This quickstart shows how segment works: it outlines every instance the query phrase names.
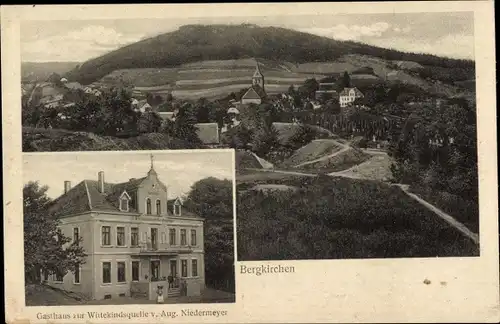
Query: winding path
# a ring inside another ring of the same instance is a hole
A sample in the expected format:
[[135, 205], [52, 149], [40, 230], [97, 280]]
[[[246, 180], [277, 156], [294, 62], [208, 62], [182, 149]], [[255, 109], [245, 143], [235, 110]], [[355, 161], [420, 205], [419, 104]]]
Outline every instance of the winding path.
[[[407, 195], [438, 216], [471, 240], [476, 244], [479, 244], [479, 235], [471, 231], [463, 224], [450, 215], [416, 195], [409, 190], [410, 185], [395, 183], [391, 186], [397, 186]], [[351, 172], [354, 168], [358, 167], [364, 163], [368, 163], [370, 159], [358, 165], [342, 171], [329, 173], [328, 175], [334, 177], [340, 177], [356, 179], [366, 179], [361, 175], [356, 175]], [[317, 177], [318, 174], [305, 173], [301, 172], [287, 171], [272, 169], [251, 169], [251, 170], [263, 172], [270, 172], [291, 175], [313, 177]], [[305, 162], [295, 166], [297, 167], [318, 162], [332, 157], [350, 148], [347, 144], [338, 143], [344, 147], [339, 151], [321, 158]], [[373, 159], [378, 155], [387, 155], [386, 152], [375, 150], [363, 150], [367, 153], [373, 155]]]
[[[323, 156], [319, 158], [301, 163], [294, 166], [292, 167], [297, 168], [307, 165], [312, 164], [319, 162], [324, 161], [343, 153], [351, 148], [347, 145], [333, 140], [329, 140], [332, 142], [336, 144], [337, 145], [342, 146], [342, 149], [331, 154]], [[321, 140], [324, 141], [326, 140]]]

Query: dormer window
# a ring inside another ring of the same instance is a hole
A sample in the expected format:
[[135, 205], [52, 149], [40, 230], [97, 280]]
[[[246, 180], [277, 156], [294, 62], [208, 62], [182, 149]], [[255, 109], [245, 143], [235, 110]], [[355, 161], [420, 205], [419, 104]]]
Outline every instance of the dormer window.
[[180, 216], [181, 214], [181, 205], [174, 205], [174, 213], [176, 216]]
[[176, 199], [174, 203], [174, 215], [176, 216], [180, 216], [181, 214], [181, 210], [182, 204], [180, 200], [181, 199]]
[[120, 197], [119, 200], [119, 207], [120, 211], [128, 212], [129, 210], [129, 203], [131, 199], [131, 198], [125, 190]]

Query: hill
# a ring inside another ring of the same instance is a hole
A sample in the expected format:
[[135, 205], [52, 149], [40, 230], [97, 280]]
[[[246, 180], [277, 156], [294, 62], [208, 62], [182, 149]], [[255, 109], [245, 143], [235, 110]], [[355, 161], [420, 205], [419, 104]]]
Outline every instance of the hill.
[[21, 77], [23, 82], [35, 82], [46, 81], [47, 79], [52, 73], [63, 74], [77, 67], [78, 62], [21, 62]]
[[[79, 82], [83, 84], [89, 84], [98, 80], [115, 70], [137, 68], [170, 68], [194, 62], [219, 60], [229, 60], [253, 57], [277, 62], [275, 66], [285, 70], [300, 63], [334, 61], [344, 55], [353, 53], [371, 56], [393, 61], [411, 61], [422, 65], [450, 67], [473, 66], [474, 62], [470, 61], [442, 58], [430, 55], [406, 53], [349, 41], [341, 41], [288, 29], [276, 27], [261, 27], [244, 23], [243, 25], [186, 25], [173, 32], [163, 34], [134, 43], [83, 63], [79, 68], [69, 71], [65, 76], [70, 80]], [[279, 62], [291, 62], [291, 64]]]

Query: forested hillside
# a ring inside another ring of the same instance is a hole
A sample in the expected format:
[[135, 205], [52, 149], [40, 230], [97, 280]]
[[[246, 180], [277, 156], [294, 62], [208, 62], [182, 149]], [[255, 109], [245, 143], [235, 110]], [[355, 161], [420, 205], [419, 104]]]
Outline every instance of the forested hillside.
[[348, 41], [342, 41], [277, 27], [261, 27], [253, 25], [246, 24], [242, 25], [186, 25], [173, 32], [167, 33], [126, 46], [86, 62], [66, 74], [68, 79], [88, 84], [98, 80], [113, 71], [118, 69], [141, 68], [172, 67], [187, 63], [208, 60], [225, 60], [252, 57], [277, 61], [284, 61], [296, 64], [308, 62], [316, 62], [333, 61], [344, 55], [353, 53], [372, 56], [390, 60], [412, 61], [425, 66], [434, 66], [464, 68], [473, 67], [474, 63], [470, 61], [445, 58], [429, 55], [406, 53]]

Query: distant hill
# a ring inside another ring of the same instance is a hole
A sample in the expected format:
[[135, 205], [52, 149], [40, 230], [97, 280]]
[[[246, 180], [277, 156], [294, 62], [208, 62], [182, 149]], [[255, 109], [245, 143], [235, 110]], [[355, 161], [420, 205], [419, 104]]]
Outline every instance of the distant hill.
[[21, 73], [22, 81], [27, 82], [39, 82], [46, 81], [52, 73], [63, 74], [77, 67], [78, 62], [21, 62]]
[[70, 80], [86, 84], [97, 81], [116, 70], [139, 68], [172, 68], [189, 63], [213, 60], [229, 60], [247, 58], [255, 58], [280, 62], [289, 62], [285, 64], [276, 64], [285, 70], [302, 63], [315, 62], [330, 62], [348, 54], [359, 54], [394, 61], [409, 61], [428, 66], [455, 67], [474, 67], [474, 62], [470, 61], [445, 58], [424, 54], [405, 53], [390, 49], [386, 49], [349, 41], [339, 41], [289, 29], [274, 27], [261, 27], [244, 23], [243, 25], [190, 25], [182, 26], [178, 30], [134, 43], [83, 63], [79, 68], [74, 68], [65, 75]]

